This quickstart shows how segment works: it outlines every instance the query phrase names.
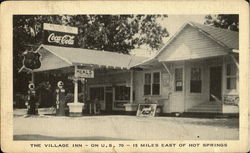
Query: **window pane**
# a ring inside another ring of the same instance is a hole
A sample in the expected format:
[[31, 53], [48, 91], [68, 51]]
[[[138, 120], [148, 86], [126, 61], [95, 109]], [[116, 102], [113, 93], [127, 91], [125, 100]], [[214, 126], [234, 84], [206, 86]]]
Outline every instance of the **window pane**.
[[93, 87], [95, 88], [90, 88], [90, 98], [91, 100], [95, 100], [97, 98], [99, 100], [104, 100], [104, 87]]
[[176, 68], [175, 71], [175, 80], [182, 80], [182, 68]]
[[183, 69], [181, 68], [176, 68], [175, 71], [175, 91], [182, 91], [183, 82], [182, 81]]
[[144, 85], [144, 95], [150, 95], [151, 91], [151, 85]]
[[175, 84], [176, 89], [175, 87], [176, 91], [182, 91], [182, 81], [176, 81]]
[[227, 89], [236, 89], [236, 78], [227, 78]]
[[129, 100], [130, 98], [130, 87], [122, 86], [116, 86], [115, 89], [115, 99], [118, 100]]
[[158, 84], [153, 84], [153, 92], [152, 90], [153, 94], [154, 95], [159, 95], [160, 93], [160, 85]]
[[191, 80], [201, 80], [201, 68], [191, 68]]
[[227, 64], [227, 76], [235, 76], [236, 74], [237, 69], [235, 64]]
[[151, 84], [151, 74], [150, 73], [146, 73], [145, 76], [145, 84]]
[[160, 73], [158, 72], [154, 73], [153, 74], [153, 83], [155, 84], [159, 84], [160, 82]]

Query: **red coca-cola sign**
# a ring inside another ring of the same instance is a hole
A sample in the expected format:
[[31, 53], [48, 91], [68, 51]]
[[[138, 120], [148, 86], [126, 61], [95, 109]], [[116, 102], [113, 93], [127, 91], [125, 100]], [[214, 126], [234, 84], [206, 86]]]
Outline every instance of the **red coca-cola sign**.
[[77, 32], [78, 34], [77, 28], [64, 26], [51, 24], [44, 24], [44, 42], [42, 43], [46, 44], [59, 46], [70, 47], [76, 47], [76, 40]]

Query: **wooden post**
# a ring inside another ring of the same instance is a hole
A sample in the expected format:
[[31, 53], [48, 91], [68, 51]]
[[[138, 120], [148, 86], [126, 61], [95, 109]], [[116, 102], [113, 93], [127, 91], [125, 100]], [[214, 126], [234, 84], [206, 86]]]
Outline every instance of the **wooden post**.
[[76, 77], [77, 65], [75, 65], [75, 72], [74, 85], [74, 103], [78, 103], [78, 81]]
[[231, 54], [230, 55], [233, 60], [233, 61], [236, 65], [238, 70], [239, 70], [239, 64], [236, 58]]
[[34, 83], [36, 82], [34, 82], [35, 80], [35, 75], [33, 71], [31, 73], [31, 82]]
[[133, 103], [133, 70], [131, 70], [130, 76], [131, 74], [130, 79], [131, 82], [130, 83], [130, 103]]

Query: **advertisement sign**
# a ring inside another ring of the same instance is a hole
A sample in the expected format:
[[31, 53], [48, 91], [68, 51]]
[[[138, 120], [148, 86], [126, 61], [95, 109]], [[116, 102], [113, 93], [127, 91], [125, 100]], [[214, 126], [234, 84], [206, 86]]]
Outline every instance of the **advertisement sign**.
[[94, 78], [94, 71], [90, 69], [88, 69], [79, 67], [76, 69], [75, 76], [77, 78]]
[[60, 46], [69, 47], [76, 47], [76, 36], [78, 33], [78, 28], [66, 26], [52, 24], [44, 23], [44, 28], [43, 26], [44, 32], [44, 38], [43, 42], [44, 44]]
[[26, 69], [30, 69], [32, 70], [37, 69], [41, 67], [41, 62], [40, 60], [41, 56], [38, 52], [30, 51], [25, 51], [23, 54], [24, 57], [23, 62], [23, 67], [28, 68]]
[[151, 117], [155, 116], [156, 112], [157, 104], [139, 104], [137, 112], [137, 116], [149, 116]]

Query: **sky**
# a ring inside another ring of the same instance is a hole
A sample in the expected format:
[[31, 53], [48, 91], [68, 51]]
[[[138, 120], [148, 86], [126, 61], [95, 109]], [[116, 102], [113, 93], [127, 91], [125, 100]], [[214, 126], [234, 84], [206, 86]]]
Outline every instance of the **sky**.
[[[160, 20], [159, 23], [167, 29], [169, 33], [169, 35], [168, 37], [164, 39], [164, 44], [177, 32], [179, 28], [187, 22], [190, 21], [203, 24], [205, 20], [205, 15], [168, 15], [168, 17], [163, 20]], [[144, 46], [143, 45], [140, 49], [136, 49], [132, 50], [131, 54], [133, 54], [137, 56], [144, 56], [148, 57], [153, 55], [156, 52], [149, 51], [149, 48], [148, 48]]]

